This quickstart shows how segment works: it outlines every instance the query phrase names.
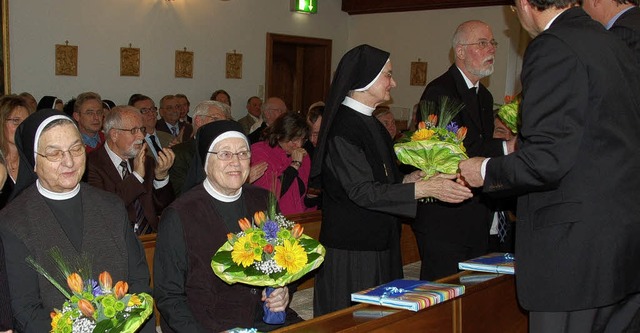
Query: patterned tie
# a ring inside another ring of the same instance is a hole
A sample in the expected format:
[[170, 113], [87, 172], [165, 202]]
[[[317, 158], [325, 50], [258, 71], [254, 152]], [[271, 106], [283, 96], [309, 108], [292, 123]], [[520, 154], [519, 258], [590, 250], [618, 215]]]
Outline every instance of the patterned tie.
[[161, 148], [156, 141], [156, 139], [155, 135], [150, 135], [149, 138], [152, 144], [154, 150], [155, 152], [154, 156], [155, 155], [157, 156], [158, 154], [161, 150]]
[[178, 126], [176, 125], [177, 126], [172, 126], [171, 129], [172, 135], [175, 137], [179, 136], [178, 135]]
[[[146, 220], [144, 213], [143, 208], [139, 199], [140, 198], [136, 198], [133, 203], [135, 209], [136, 215], [136, 220], [134, 226], [134, 232], [138, 235], [149, 233], [151, 231], [149, 225]], [[120, 164], [122, 169], [121, 174], [123, 179], [128, 176], [130, 172], [128, 168], [128, 164], [126, 160], [122, 160]]]
[[498, 216], [498, 235], [500, 243], [504, 243], [506, 238], [507, 232], [507, 220], [506, 215], [504, 211], [499, 211], [497, 212]]

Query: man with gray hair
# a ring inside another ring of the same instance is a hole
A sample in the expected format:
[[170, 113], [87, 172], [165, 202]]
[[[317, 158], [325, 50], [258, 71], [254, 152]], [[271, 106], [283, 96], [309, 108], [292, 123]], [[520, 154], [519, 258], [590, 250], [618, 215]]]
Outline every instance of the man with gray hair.
[[[464, 107], [453, 120], [458, 126], [467, 128], [464, 145], [469, 156], [498, 156], [506, 153], [505, 141], [493, 138], [493, 96], [479, 80], [493, 74], [495, 53], [498, 45], [490, 27], [482, 21], [472, 20], [458, 25], [452, 39], [455, 61], [444, 74], [429, 83], [420, 99], [421, 103], [433, 103], [439, 111], [444, 96], [454, 103], [463, 103]], [[495, 215], [480, 191], [475, 191], [474, 197], [459, 204], [446, 204], [436, 200], [418, 204], [416, 219], [412, 225], [417, 241], [422, 261], [420, 279], [432, 281], [458, 272], [458, 263], [484, 254], [488, 251], [489, 227], [493, 222]], [[422, 120], [420, 110], [417, 115], [418, 121]]]
[[640, 63], [640, 10], [638, 0], [582, 0], [582, 8], [594, 19], [598, 21], [605, 26], [605, 28], [612, 32], [622, 39], [632, 49], [636, 56], [636, 60]]
[[157, 162], [146, 155], [147, 145], [144, 139], [146, 130], [139, 110], [131, 106], [118, 106], [113, 109], [105, 119], [104, 128], [106, 135], [106, 143], [100, 148], [87, 156], [88, 183], [104, 190], [115, 193], [124, 201], [134, 231], [139, 235], [157, 231], [158, 215], [174, 198], [172, 189], [169, 183], [169, 170], [174, 160], [174, 155], [170, 148], [163, 148], [158, 154]]
[[[251, 144], [258, 142], [262, 139], [262, 135], [265, 129], [272, 125], [276, 119], [288, 111], [287, 107], [285, 103], [281, 98], [275, 97], [269, 97], [262, 105], [262, 116], [263, 122], [254, 124], [251, 129], [251, 133], [247, 136]], [[255, 127], [259, 124], [259, 127]]]

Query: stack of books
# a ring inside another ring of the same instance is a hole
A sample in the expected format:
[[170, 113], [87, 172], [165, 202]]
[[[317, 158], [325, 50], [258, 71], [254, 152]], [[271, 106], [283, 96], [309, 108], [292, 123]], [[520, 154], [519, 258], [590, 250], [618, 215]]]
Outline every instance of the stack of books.
[[359, 302], [385, 306], [395, 308], [417, 311], [433, 305], [456, 297], [464, 294], [465, 287], [461, 285], [438, 283], [426, 281], [398, 279], [386, 284], [351, 294], [351, 300], [355, 302]]
[[515, 274], [515, 259], [513, 254], [509, 253], [491, 253], [486, 255], [459, 263], [458, 265], [460, 270], [467, 270], [484, 272], [506, 274]]

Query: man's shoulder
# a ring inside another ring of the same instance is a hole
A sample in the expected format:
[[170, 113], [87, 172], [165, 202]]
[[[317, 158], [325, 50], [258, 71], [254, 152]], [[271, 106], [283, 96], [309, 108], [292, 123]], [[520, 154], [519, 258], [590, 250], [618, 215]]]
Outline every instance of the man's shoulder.
[[622, 14], [614, 24], [613, 23], [612, 29], [619, 27], [625, 27], [636, 31], [640, 34], [640, 7], [633, 7]]
[[94, 165], [101, 166], [105, 164], [104, 162], [106, 158], [107, 160], [108, 158], [108, 154], [107, 154], [105, 145], [103, 144], [102, 146], [97, 149], [94, 150], [87, 154], [87, 165], [91, 164]]
[[[430, 96], [435, 95], [451, 94], [456, 93], [456, 75], [462, 76], [455, 65], [451, 65], [448, 70], [441, 75], [430, 82], [426, 87], [422, 95], [421, 100], [428, 100]], [[458, 73], [454, 72], [458, 70]]]

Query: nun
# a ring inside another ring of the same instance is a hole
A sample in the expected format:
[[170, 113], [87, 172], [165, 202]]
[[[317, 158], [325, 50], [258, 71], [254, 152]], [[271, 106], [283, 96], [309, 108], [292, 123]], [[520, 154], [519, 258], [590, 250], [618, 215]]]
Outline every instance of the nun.
[[[109, 271], [114, 280], [128, 281], [131, 293], [150, 292], [150, 277], [142, 245], [133, 233], [122, 201], [116, 196], [80, 182], [85, 168], [86, 155], [79, 131], [72, 119], [56, 110], [47, 109], [32, 114], [18, 127], [15, 140], [20, 156], [20, 169], [16, 185], [9, 203], [0, 213], [0, 234], [4, 247], [8, 285], [11, 291], [11, 305], [16, 330], [20, 332], [47, 332], [51, 330], [50, 312], [63, 305], [65, 298], [48, 280], [26, 264], [25, 259], [30, 255], [50, 273], [56, 273], [57, 269], [49, 255], [49, 250], [58, 247], [67, 258], [78, 258], [82, 253], [91, 256], [91, 268], [94, 273]], [[153, 316], [139, 332], [155, 332]]]
[[[163, 212], [159, 226], [154, 261], [154, 297], [162, 318], [161, 325], [162, 333], [181, 332], [217, 332], [237, 327], [252, 327], [262, 331], [269, 331], [301, 320], [294, 311], [289, 308], [290, 295], [287, 287], [278, 288], [267, 298], [264, 291], [252, 286], [240, 284], [229, 285], [215, 275], [211, 267], [211, 257], [227, 240], [227, 234], [240, 232], [238, 219], [253, 216], [254, 212], [267, 210], [269, 191], [246, 183], [249, 174], [251, 153], [249, 143], [240, 124], [234, 121], [220, 120], [202, 126], [196, 134], [196, 152], [185, 182], [186, 191]], [[264, 324], [262, 308], [264, 302], [271, 312], [287, 311], [287, 316], [284, 324], [279, 326]]]
[[416, 171], [408, 175], [402, 175], [398, 169], [391, 139], [386, 129], [372, 114], [377, 106], [390, 100], [390, 90], [397, 85], [393, 77], [389, 53], [368, 45], [360, 45], [347, 52], [338, 65], [325, 107], [318, 145], [311, 173], [311, 179], [318, 177], [322, 178], [323, 203], [322, 226], [319, 239], [327, 250], [324, 263], [315, 278], [314, 301], [314, 317], [351, 306], [350, 294], [403, 277], [400, 250], [400, 226], [397, 216], [414, 217], [416, 212], [417, 199], [431, 197], [447, 202], [458, 203], [472, 197], [471, 191], [453, 180], [454, 176], [439, 175], [423, 181], [424, 172]]

